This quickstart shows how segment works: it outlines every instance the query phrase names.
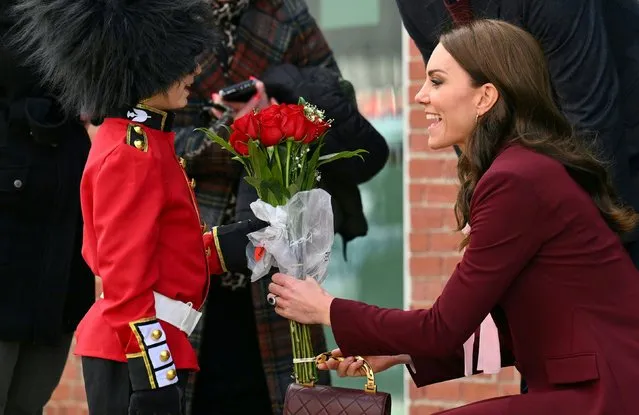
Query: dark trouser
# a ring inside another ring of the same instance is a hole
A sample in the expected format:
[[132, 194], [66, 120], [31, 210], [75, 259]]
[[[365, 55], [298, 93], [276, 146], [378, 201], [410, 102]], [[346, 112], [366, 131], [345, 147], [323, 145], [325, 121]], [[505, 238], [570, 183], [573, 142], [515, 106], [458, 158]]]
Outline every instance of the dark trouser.
[[16, 342], [8, 342], [0, 341], [0, 415], [40, 415], [44, 406], [50, 398], [52, 393], [58, 384], [62, 374], [67, 358], [72, 337], [70, 333], [64, 336], [56, 346], [47, 346]]
[[[90, 415], [127, 415], [128, 411], [130, 396], [132, 392], [127, 364], [109, 360], [87, 357], [83, 357], [82, 362], [83, 374], [88, 406]], [[189, 371], [178, 370], [179, 386], [183, 391], [188, 379]]]

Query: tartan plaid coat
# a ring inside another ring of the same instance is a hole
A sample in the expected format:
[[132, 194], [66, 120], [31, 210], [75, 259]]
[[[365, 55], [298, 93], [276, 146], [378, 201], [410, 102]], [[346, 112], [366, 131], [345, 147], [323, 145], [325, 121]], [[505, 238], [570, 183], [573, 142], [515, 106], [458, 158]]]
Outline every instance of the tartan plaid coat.
[[[304, 0], [254, 0], [241, 16], [237, 29], [233, 60], [225, 75], [215, 55], [207, 58], [202, 65], [203, 71], [191, 89], [193, 99], [204, 100], [222, 87], [246, 80], [251, 76], [259, 77], [272, 65], [290, 63], [299, 66], [326, 66], [339, 72], [334, 56], [316, 22], [310, 15]], [[292, 362], [289, 321], [278, 316], [265, 300], [269, 278], [264, 278], [251, 285], [260, 350], [274, 415], [281, 415], [286, 389], [291, 382]], [[196, 194], [202, 218], [208, 225], [215, 225], [234, 215], [227, 213], [242, 173], [238, 163], [231, 160], [229, 153], [216, 148], [209, 164], [210, 168], [206, 173], [197, 178]], [[200, 147], [204, 137], [190, 133], [197, 124], [197, 113], [186, 110], [178, 114], [176, 122], [183, 127], [177, 129], [176, 149], [179, 154], [191, 152]], [[315, 352], [320, 353], [327, 348], [322, 326], [314, 326], [312, 331]], [[200, 323], [190, 338], [197, 351], [201, 342], [203, 322]], [[192, 399], [194, 381], [193, 376], [186, 395], [189, 408]], [[323, 371], [320, 383], [329, 384], [329, 375]]]

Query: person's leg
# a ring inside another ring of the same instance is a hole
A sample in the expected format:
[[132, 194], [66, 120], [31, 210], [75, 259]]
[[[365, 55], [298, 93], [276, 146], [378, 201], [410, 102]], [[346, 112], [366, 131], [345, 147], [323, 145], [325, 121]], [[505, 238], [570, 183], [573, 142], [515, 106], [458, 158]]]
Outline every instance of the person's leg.
[[88, 406], [90, 415], [127, 415], [131, 390], [130, 385], [128, 369], [126, 363], [118, 362], [96, 358], [86, 357], [82, 357], [82, 363], [83, 373]]
[[12, 377], [18, 357], [20, 347], [20, 343], [16, 342], [8, 342], [0, 341], [0, 369], [3, 376], [0, 377], [0, 415], [4, 415], [9, 397], [9, 392], [11, 385]]
[[[127, 415], [128, 411], [131, 392], [131, 387], [129, 377], [128, 367], [126, 363], [111, 361], [97, 358], [83, 357], [82, 362], [84, 380], [88, 406], [90, 415]], [[179, 381], [178, 385], [183, 392], [190, 372], [178, 370]], [[184, 414], [184, 408], [185, 402], [183, 398], [182, 403], [182, 411]]]
[[66, 363], [72, 335], [70, 334], [64, 336], [56, 346], [35, 345], [26, 343], [21, 343], [11, 382], [5, 411], [3, 415], [41, 415], [44, 407], [48, 401], [59, 382]]

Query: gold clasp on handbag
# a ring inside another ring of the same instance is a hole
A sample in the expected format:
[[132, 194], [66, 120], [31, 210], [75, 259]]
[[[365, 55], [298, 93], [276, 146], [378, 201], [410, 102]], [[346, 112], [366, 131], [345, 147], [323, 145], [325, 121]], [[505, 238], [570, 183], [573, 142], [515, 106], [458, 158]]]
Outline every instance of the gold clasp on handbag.
[[[356, 361], [363, 361], [363, 365], [362, 369], [364, 370], [367, 380], [364, 386], [364, 391], [368, 393], [377, 393], [377, 387], [375, 382], [374, 373], [370, 365], [363, 357], [359, 356], [355, 356]], [[340, 361], [344, 361], [344, 357], [338, 357], [332, 356], [331, 352], [325, 352], [317, 356], [316, 361], [317, 364], [322, 364], [327, 362], [330, 358]]]

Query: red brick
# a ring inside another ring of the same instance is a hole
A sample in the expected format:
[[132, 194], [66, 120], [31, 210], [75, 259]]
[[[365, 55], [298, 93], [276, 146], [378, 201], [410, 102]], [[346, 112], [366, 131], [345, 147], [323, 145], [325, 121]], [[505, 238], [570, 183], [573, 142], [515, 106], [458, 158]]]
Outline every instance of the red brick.
[[442, 270], [443, 274], [447, 277], [450, 276], [461, 259], [461, 255], [454, 255], [456, 256], [448, 257], [444, 257], [442, 263]]
[[443, 212], [443, 219], [444, 227], [451, 229], [457, 229], [457, 222], [455, 214], [454, 208], [449, 208], [451, 209], [445, 209]]
[[423, 300], [434, 300], [438, 298], [443, 288], [443, 285], [441, 277], [412, 277], [412, 295], [414, 299], [422, 301]]
[[431, 150], [428, 146], [428, 134], [417, 134], [413, 133], [409, 135], [409, 145], [410, 151], [413, 155], [418, 152], [426, 152]]
[[462, 382], [461, 385], [461, 396], [464, 401], [468, 403], [491, 398], [499, 396], [499, 387], [497, 383], [488, 383]]
[[429, 248], [430, 244], [430, 235], [423, 233], [411, 233], [409, 237], [409, 252], [427, 252]]
[[430, 185], [424, 184], [409, 184], [409, 198], [410, 202], [417, 202], [425, 200], [427, 196], [426, 196]]
[[441, 159], [414, 159], [409, 161], [409, 174], [411, 179], [420, 178], [439, 178], [443, 177], [444, 173], [444, 164], [445, 160]]
[[462, 240], [462, 236], [460, 232], [452, 232], [448, 233], [434, 233], [430, 235], [430, 243], [428, 249], [431, 252], [457, 252], [458, 250], [459, 244]]
[[420, 80], [423, 82], [426, 78], [426, 71], [424, 62], [420, 59], [421, 60], [414, 60], [409, 63], [409, 79], [414, 80]]
[[433, 184], [428, 187], [427, 192], [427, 201], [437, 203], [448, 203], [452, 204], [455, 202], [456, 196], [458, 192], [458, 186], [455, 184]]
[[499, 395], [501, 396], [518, 395], [520, 394], [520, 384], [518, 383], [515, 383], [511, 384], [501, 384], [500, 387], [500, 391]]
[[408, 41], [409, 56], [411, 59], [418, 59], [423, 62], [423, 59], [421, 53], [415, 44], [413, 40], [409, 38]]
[[411, 109], [409, 112], [409, 121], [410, 125], [414, 128], [419, 128], [424, 129], [428, 127], [432, 122], [427, 120], [424, 111], [421, 109]]
[[[415, 97], [422, 87], [424, 82], [423, 78], [412, 82], [409, 86], [408, 91], [408, 95], [407, 100], [409, 104], [411, 104], [416, 103], [415, 98]], [[410, 124], [410, 128], [420, 128], [413, 124]], [[417, 107], [413, 106], [414, 110], [416, 108], [422, 108], [418, 106]], [[422, 114], [423, 116], [423, 111]]]
[[72, 393], [71, 386], [66, 382], [63, 379], [60, 384], [57, 386], [52, 395], [51, 400], [58, 401], [66, 401], [72, 399]]
[[426, 393], [429, 399], [440, 401], [448, 401], [455, 402], [461, 400], [461, 387], [460, 382], [456, 381], [449, 381], [426, 386]]
[[456, 184], [440, 183], [427, 184], [423, 183], [418, 183], [416, 184], [410, 184], [409, 189], [409, 200], [412, 202], [427, 202], [441, 204], [449, 204], [452, 208], [459, 188]]
[[410, 209], [411, 219], [411, 226], [414, 231], [422, 232], [425, 231], [442, 228], [444, 222], [445, 208], [433, 207], [413, 207]]
[[443, 177], [452, 178], [457, 179], [457, 166], [458, 160], [459, 159], [456, 158], [452, 159], [445, 159], [444, 161], [443, 172]]
[[442, 276], [442, 261], [440, 257], [411, 257], [409, 261], [410, 271], [412, 277]]
[[413, 405], [410, 409], [410, 415], [430, 415], [437, 414], [449, 408], [446, 408], [441, 406], [425, 405]]
[[499, 381], [502, 382], [514, 382], [519, 378], [515, 368], [513, 367], [508, 367], [503, 369], [502, 369], [497, 376]]
[[76, 403], [77, 402], [81, 403], [86, 401], [86, 392], [83, 383], [78, 383], [74, 385], [73, 390], [73, 399]]
[[[409, 165], [409, 174], [411, 179], [420, 178], [438, 178], [457, 179], [456, 173], [457, 163], [457, 159], [435, 158], [437, 159], [429, 158], [425, 159], [411, 159]], [[418, 135], [423, 141], [426, 147], [422, 150], [425, 154], [433, 151], [428, 148], [428, 134]], [[457, 185], [458, 181], [455, 181], [455, 185]]]
[[43, 415], [61, 415], [62, 413], [60, 409], [60, 408], [57, 407], [52, 405], [48, 405], [44, 407]]
[[409, 381], [407, 385], [409, 389], [409, 398], [412, 400], [418, 400], [425, 399], [427, 395], [427, 387], [417, 387], [414, 382], [410, 381]]
[[96, 300], [102, 293], [102, 282], [101, 278], [96, 276], [95, 279], [95, 294]]

